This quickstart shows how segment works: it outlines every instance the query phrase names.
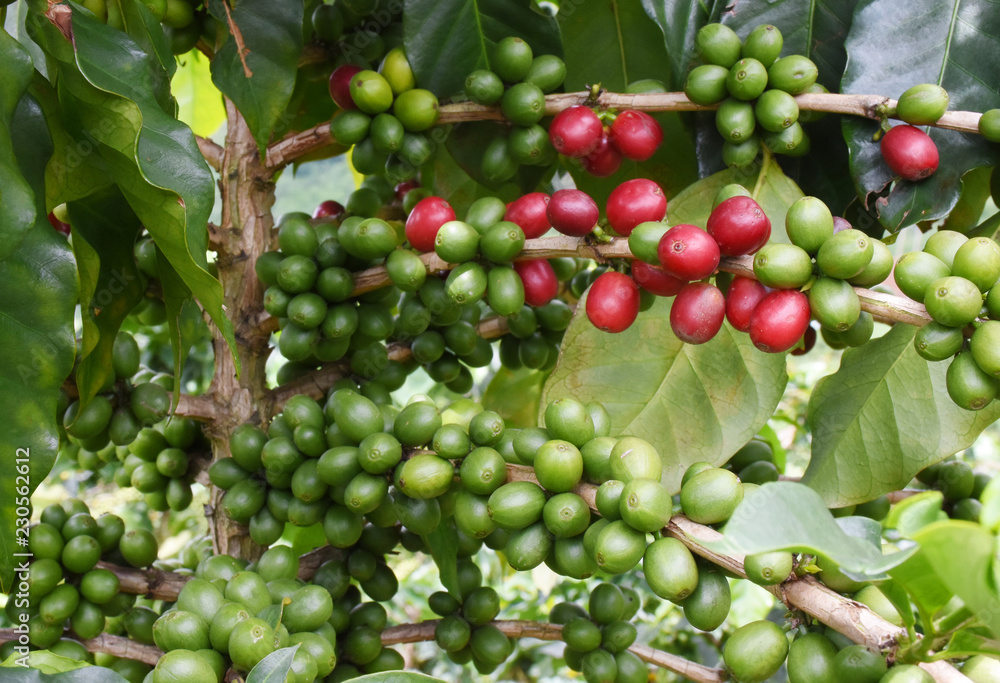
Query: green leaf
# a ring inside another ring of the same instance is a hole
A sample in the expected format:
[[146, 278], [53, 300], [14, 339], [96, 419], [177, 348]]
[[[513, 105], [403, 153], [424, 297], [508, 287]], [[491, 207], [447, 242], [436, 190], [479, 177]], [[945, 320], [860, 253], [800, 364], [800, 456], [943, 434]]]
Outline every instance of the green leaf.
[[895, 325], [885, 336], [844, 352], [837, 372], [820, 380], [812, 392], [808, 408], [808, 424], [812, 433], [812, 456], [802, 481], [815, 489], [830, 506], [837, 507], [864, 502], [903, 487], [920, 470], [971, 445], [982, 430], [1000, 417], [1000, 404], [995, 403], [980, 411], [967, 411], [952, 403], [946, 389], [947, 362], [930, 363], [920, 357], [912, 346], [917, 327]]
[[155, 89], [161, 94], [159, 98], [166, 113], [172, 114], [174, 105], [170, 97], [168, 84], [177, 67], [176, 60], [172, 52], [170, 43], [164, 32], [161, 24], [157, 21], [148, 8], [141, 0], [107, 0], [110, 25], [117, 26], [110, 19], [116, 14], [122, 29], [146, 52], [156, 58], [162, 69], [156, 73], [157, 82]]
[[[597, 83], [611, 92], [623, 92], [628, 83], [645, 78], [664, 79], [662, 64], [668, 59], [659, 28], [643, 11], [637, 3], [614, 0], [610, 2], [589, 2], [568, 6], [557, 14], [566, 50], [565, 59], [567, 67], [566, 91], [583, 90]], [[697, 179], [698, 173], [691, 135], [678, 113], [662, 113], [653, 115], [663, 128], [664, 142], [653, 157], [642, 163], [624, 160], [620, 169], [609, 178], [596, 178], [574, 164], [570, 169], [577, 187], [591, 195], [600, 206], [604, 205], [610, 192], [623, 181], [639, 177], [653, 179], [671, 196]]]
[[457, 532], [454, 526], [450, 524], [441, 524], [434, 531], [422, 537], [434, 560], [439, 570], [441, 583], [450, 594], [457, 599], [461, 599], [461, 592], [459, 586], [457, 572], [458, 543]]
[[4, 78], [0, 79], [0, 187], [4, 188], [0, 204], [0, 225], [4, 226], [0, 234], [0, 259], [8, 258], [35, 223], [36, 202], [31, 188], [23, 176], [14, 153], [11, 129], [16, 108], [31, 83], [34, 71], [29, 53], [14, 39], [0, 28], [0, 63], [4, 63]]
[[980, 627], [973, 627], [957, 631], [951, 638], [944, 652], [948, 658], [971, 656], [978, 654], [983, 654], [995, 657], [1000, 657], [1000, 641], [990, 637], [990, 633], [988, 629]]
[[933, 615], [950, 603], [954, 594], [941, 580], [933, 570], [922, 550], [918, 548], [916, 552], [904, 562], [897, 566], [889, 569], [888, 572], [894, 582], [900, 586], [925, 613]]
[[226, 119], [226, 115], [222, 95], [211, 79], [210, 65], [208, 59], [195, 50], [183, 56], [181, 64], [172, 78], [171, 88], [178, 105], [178, 119], [187, 124], [196, 135], [207, 137], [215, 133]]
[[542, 388], [549, 373], [536, 371], [526, 368], [511, 370], [502, 366], [490, 381], [483, 394], [482, 403], [484, 409], [496, 412], [503, 418], [508, 426], [522, 428], [537, 426]]
[[190, 290], [159, 247], [157, 247], [157, 271], [161, 285], [173, 355], [175, 381], [173, 395], [174, 405], [179, 400], [181, 384], [180, 379], [186, 359], [192, 345], [200, 335], [196, 323], [202, 317], [192, 297]]
[[967, 608], [977, 615], [992, 632], [995, 637], [1000, 635], [1000, 600], [993, 579], [993, 566], [996, 538], [978, 524], [962, 521], [945, 521], [930, 525], [916, 534], [915, 539], [920, 545], [921, 553], [932, 570], [945, 586], [962, 600]]
[[35, 37], [58, 62], [64, 109], [73, 110], [78, 131], [88, 131], [115, 181], [164, 254], [219, 328], [231, 349], [235, 350], [231, 324], [222, 310], [223, 295], [220, 283], [207, 271], [207, 223], [214, 201], [214, 180], [189, 129], [163, 111], [154, 91], [163, 67], [125, 34], [99, 22], [86, 12], [73, 10], [74, 53], [67, 54], [64, 36], [42, 17], [35, 22]]
[[44, 674], [57, 674], [74, 671], [89, 667], [89, 664], [55, 654], [47, 650], [30, 651], [26, 658], [17, 653], [10, 656], [0, 667], [10, 667], [27, 666]]
[[697, 461], [707, 461], [719, 466], [756, 434], [771, 416], [782, 395], [787, 380], [784, 355], [763, 353], [754, 348], [748, 337], [725, 324], [715, 338], [702, 345], [686, 345], [673, 335], [668, 321], [672, 299], [658, 298], [652, 308], [642, 313], [631, 327], [618, 335], [597, 330], [585, 315], [585, 294], [564, 337], [561, 357], [542, 391], [542, 406], [559, 397], [571, 396], [583, 402], [599, 400], [610, 413], [612, 434], [628, 434], [646, 439], [658, 449], [664, 465], [663, 482], [670, 491], [677, 491], [685, 468]]
[[981, 167], [972, 170], [965, 174], [962, 180], [962, 191], [958, 201], [947, 217], [941, 229], [952, 230], [967, 234], [972, 229], [978, 225], [983, 213], [986, 202], [990, 197], [990, 180], [993, 168], [989, 167]]
[[[73, 319], [77, 295], [77, 275], [73, 257], [64, 237], [51, 229], [44, 210], [44, 167], [53, 150], [40, 107], [30, 95], [22, 96], [11, 120], [12, 139], [7, 137], [34, 206], [32, 220], [19, 243], [5, 258], [0, 259], [0, 281], [6, 283], [0, 302], [0, 357], [7, 359], [0, 366], [0, 412], [7, 420], [0, 441], [0, 450], [8, 455], [0, 461], [0, 489], [9, 493], [0, 497], [0, 591], [8, 593], [12, 584], [14, 561], [18, 541], [16, 509], [50, 472], [59, 443], [56, 409], [60, 388], [72, 369], [75, 350]], [[23, 496], [17, 488], [23, 486], [28, 490]]]
[[508, 36], [520, 37], [530, 44], [535, 54], [563, 54], [558, 28], [553, 17], [536, 10], [530, 0], [405, 0], [403, 19], [403, 37], [406, 54], [420, 87], [429, 89], [440, 97], [449, 97], [462, 93], [467, 75], [475, 69], [489, 68], [489, 61], [496, 43]]
[[707, 23], [719, 21], [729, 2], [724, 0], [642, 0], [642, 6], [646, 12], [660, 27], [668, 56], [671, 77], [675, 88], [679, 89], [686, 80], [688, 71], [693, 67], [696, 59], [695, 37], [698, 30]]
[[[433, 158], [423, 170], [422, 179], [425, 184], [433, 188], [435, 195], [447, 198], [458, 216], [464, 216], [468, 208], [475, 200], [485, 196], [498, 196], [505, 201], [511, 201], [524, 193], [516, 180], [507, 183], [495, 190], [486, 187], [475, 180], [456, 161], [446, 145], [438, 145]], [[470, 160], [475, 151], [468, 151]], [[449, 140], [454, 136], [450, 135]]]
[[[907, 13], [914, 21], [900, 21], [899, 6], [890, 0], [861, 0], [858, 4], [846, 44], [849, 62], [841, 84], [843, 93], [878, 94], [897, 99], [908, 87], [923, 82], [939, 84], [950, 93], [949, 110], [985, 111], [1000, 106], [1000, 15], [989, 0], [952, 0], [948, 2], [920, 0], [907, 6]], [[857, 117], [844, 117], [843, 128], [850, 152], [850, 166], [858, 194], [878, 211], [880, 221], [891, 233], [916, 222], [945, 217], [959, 199], [964, 174], [972, 168], [994, 165], [997, 152], [978, 136], [933, 127], [928, 131], [940, 152], [940, 166], [934, 175], [920, 182], [897, 181], [885, 196], [873, 196], [884, 191], [894, 178], [881, 159], [880, 147], [872, 138], [879, 124]]]
[[4, 683], [129, 683], [126, 679], [110, 669], [89, 665], [82, 668], [62, 673], [44, 673], [38, 670], [31, 668], [26, 669], [19, 666], [14, 666], [3, 672]]
[[899, 614], [904, 626], [909, 629], [913, 627], [916, 622], [916, 618], [910, 596], [901, 584], [891, 579], [878, 583], [878, 588], [892, 604]]
[[142, 298], [143, 290], [132, 247], [143, 227], [119, 190], [113, 188], [68, 205], [73, 228], [73, 246], [80, 264], [80, 294], [83, 338], [76, 375], [81, 402], [85, 404], [98, 393], [112, 374], [111, 360], [114, 341], [124, 318]]
[[[444, 146], [448, 151], [454, 161], [477, 185], [476, 192], [478, 197], [488, 194], [498, 194], [508, 201], [536, 189], [544, 177], [552, 173], [552, 167], [522, 165], [511, 179], [498, 183], [492, 183], [486, 179], [481, 170], [482, 162], [487, 145], [496, 137], [507, 134], [506, 127], [494, 121], [465, 122], [454, 126], [446, 137]], [[430, 134], [437, 138], [436, 130]]]
[[291, 669], [293, 659], [296, 651], [301, 646], [297, 644], [293, 646], [279, 649], [264, 657], [250, 672], [245, 683], [284, 683]]
[[942, 513], [943, 495], [938, 491], [926, 491], [909, 497], [893, 505], [884, 523], [886, 529], [896, 529], [903, 538], [912, 538], [916, 532], [928, 525], [939, 520]]
[[440, 679], [420, 673], [404, 671], [389, 671], [365, 675], [352, 679], [358, 683], [445, 683]]
[[[303, 0], [284, 0], [278, 3], [267, 0], [242, 0], [231, 3], [230, 14], [242, 37], [245, 48], [246, 73], [235, 38], [230, 35], [211, 61], [212, 80], [221, 92], [231, 99], [245, 119], [262, 155], [290, 100], [295, 83], [299, 60], [302, 49]], [[223, 4], [230, 0], [210, 0], [209, 7], [214, 17], [225, 25], [227, 21], [227, 12]]]
[[779, 550], [784, 550], [823, 555], [834, 561], [845, 571], [864, 574], [883, 570], [906, 559], [912, 553], [903, 551], [884, 557], [878, 546], [872, 543], [866, 531], [864, 538], [851, 535], [852, 525], [841, 525], [832, 515], [821, 498], [811, 489], [795, 482], [774, 482], [766, 484], [746, 498], [737, 508], [723, 529], [724, 538], [706, 545], [720, 552], [751, 554]]

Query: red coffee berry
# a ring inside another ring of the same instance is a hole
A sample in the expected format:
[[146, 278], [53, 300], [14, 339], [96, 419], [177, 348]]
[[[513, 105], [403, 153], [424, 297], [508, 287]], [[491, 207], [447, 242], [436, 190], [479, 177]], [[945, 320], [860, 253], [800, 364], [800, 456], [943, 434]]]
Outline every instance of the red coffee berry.
[[747, 332], [750, 327], [750, 319], [755, 308], [770, 290], [755, 279], [737, 276], [731, 282], [726, 295], [726, 316], [732, 327], [742, 332]]
[[669, 274], [661, 268], [636, 259], [632, 263], [632, 277], [641, 288], [657, 296], [675, 296], [687, 282]]
[[549, 129], [549, 136], [554, 148], [561, 154], [571, 157], [584, 157], [593, 152], [600, 142], [603, 128], [601, 121], [589, 106], [575, 105], [561, 112], [553, 119]]
[[731, 256], [750, 254], [754, 253], [767, 243], [771, 233], [771, 224], [763, 210], [754, 199], [744, 196], [734, 196], [722, 202], [711, 212], [707, 224], [707, 231], [717, 242], [722, 255]]
[[54, 213], [50, 212], [47, 216], [50, 223], [55, 230], [65, 235], [70, 235], [71, 232], [71, 228], [70, 224], [63, 222], [56, 217]]
[[405, 234], [412, 247], [418, 251], [427, 252], [434, 251], [435, 239], [438, 231], [443, 224], [449, 221], [456, 220], [455, 212], [447, 201], [440, 197], [431, 196], [420, 200], [414, 207], [407, 219], [405, 226]]
[[669, 274], [686, 281], [702, 280], [714, 273], [720, 263], [720, 249], [712, 236], [694, 225], [680, 224], [669, 229], [661, 238], [658, 244], [658, 258], [663, 269]]
[[811, 325], [807, 327], [807, 328], [803, 336], [803, 345], [792, 349], [791, 354], [795, 356], [803, 356], [814, 348], [817, 338], [816, 328]]
[[606, 133], [601, 136], [601, 141], [595, 150], [581, 160], [582, 168], [596, 177], [607, 177], [614, 174], [620, 167], [622, 162], [622, 157], [620, 153], [610, 142]]
[[532, 239], [540, 237], [551, 227], [547, 215], [547, 208], [550, 201], [549, 195], [541, 192], [534, 192], [520, 197], [509, 204], [505, 214], [504, 220], [512, 222], [521, 227], [526, 239]]
[[635, 320], [639, 312], [640, 298], [639, 288], [631, 278], [619, 272], [607, 271], [598, 276], [591, 286], [586, 301], [586, 314], [594, 326], [606, 332], [619, 333], [628, 328]]
[[637, 178], [622, 183], [612, 191], [607, 201], [606, 214], [611, 227], [621, 236], [628, 236], [637, 224], [647, 221], [660, 221], [666, 216], [667, 200], [662, 188], [655, 182], [649, 179]]
[[325, 200], [318, 205], [314, 211], [313, 218], [320, 218], [327, 217], [336, 219], [341, 217], [345, 212], [346, 210], [344, 206], [338, 202], [333, 200]]
[[514, 268], [522, 280], [525, 294], [525, 302], [532, 306], [542, 306], [554, 299], [558, 292], [558, 281], [554, 270], [549, 262], [545, 258], [514, 262]]
[[354, 75], [363, 70], [359, 67], [351, 64], [346, 64], [334, 69], [329, 80], [329, 88], [331, 96], [338, 107], [345, 110], [357, 108], [350, 93], [350, 82]]
[[419, 181], [415, 180], [408, 180], [399, 183], [394, 187], [394, 192], [397, 199], [402, 200], [410, 190], [420, 187]]
[[807, 295], [795, 289], [770, 291], [759, 303], [751, 315], [749, 334], [753, 345], [764, 352], [779, 353], [794, 348], [809, 326], [810, 310]]
[[882, 138], [880, 147], [883, 158], [893, 173], [906, 180], [915, 181], [923, 179], [931, 175], [937, 170], [939, 162], [939, 153], [934, 141], [919, 128], [908, 125], [898, 125], [889, 130]]
[[849, 229], [853, 228], [852, 224], [849, 221], [842, 217], [837, 216], [833, 216], [834, 234]]
[[546, 215], [549, 223], [559, 232], [571, 236], [585, 236], [592, 231], [600, 217], [600, 213], [597, 203], [585, 192], [575, 189], [562, 189], [553, 193], [547, 207]]
[[725, 318], [725, 298], [721, 291], [713, 285], [699, 282], [694, 282], [686, 285], [680, 290], [674, 299], [670, 313], [670, 325], [676, 337], [685, 343], [700, 344], [711, 340], [719, 331]]
[[663, 138], [663, 132], [659, 123], [651, 115], [640, 111], [628, 110], [619, 114], [610, 127], [609, 138], [610, 142], [624, 157], [637, 161], [643, 161], [649, 159], [656, 151], [662, 142]]

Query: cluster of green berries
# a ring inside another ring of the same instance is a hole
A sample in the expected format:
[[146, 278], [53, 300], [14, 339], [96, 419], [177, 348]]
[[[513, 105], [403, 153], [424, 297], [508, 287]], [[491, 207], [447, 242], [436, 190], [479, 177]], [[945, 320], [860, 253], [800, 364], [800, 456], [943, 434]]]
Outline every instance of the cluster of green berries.
[[372, 0], [336, 0], [332, 2], [319, 2], [307, 21], [311, 24], [312, 40], [326, 48], [337, 67], [345, 63], [359, 64], [365, 67], [378, 64], [387, 52], [402, 45], [403, 39], [401, 5], [397, 6]]
[[822, 85], [817, 84], [818, 69], [812, 61], [801, 55], [780, 56], [783, 45], [782, 33], [773, 25], [761, 25], [754, 28], [742, 42], [732, 29], [722, 24], [714, 23], [701, 27], [696, 36], [697, 52], [704, 64], [693, 69], [689, 74], [684, 90], [690, 100], [701, 105], [720, 105], [716, 117], [716, 126], [724, 141], [722, 153], [724, 162], [731, 167], [742, 168], [753, 162], [762, 144], [773, 153], [800, 156], [809, 150], [809, 139], [801, 124], [804, 120], [794, 96], [809, 92], [826, 92]]
[[465, 96], [477, 104], [490, 105], [499, 104], [504, 116], [511, 125], [491, 140], [484, 152], [481, 170], [484, 177], [493, 184], [510, 179], [521, 165], [547, 166], [557, 160], [556, 152], [549, 140], [549, 134], [540, 123], [545, 115], [545, 95], [561, 88], [566, 75], [566, 66], [559, 57], [552, 55], [535, 56], [529, 44], [518, 37], [507, 37], [498, 42], [491, 56], [490, 69], [480, 69], [469, 74], [465, 83]]

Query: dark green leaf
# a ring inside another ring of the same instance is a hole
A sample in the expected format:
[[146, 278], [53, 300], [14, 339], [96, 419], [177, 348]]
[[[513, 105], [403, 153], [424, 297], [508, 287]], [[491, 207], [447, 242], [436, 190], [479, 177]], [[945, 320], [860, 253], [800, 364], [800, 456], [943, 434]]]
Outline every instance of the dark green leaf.
[[537, 426], [542, 387], [549, 374], [524, 368], [513, 371], [502, 366], [491, 380], [483, 394], [482, 402], [484, 409], [497, 412], [510, 427], [526, 428]]
[[[436, 195], [446, 197], [458, 216], [464, 216], [468, 208], [476, 199], [486, 196], [497, 196], [506, 201], [511, 201], [522, 194], [521, 188], [515, 180], [507, 183], [495, 190], [486, 187], [475, 180], [457, 163], [446, 145], [438, 145], [433, 158], [424, 168], [422, 180], [431, 187]], [[475, 151], [469, 151], [469, 159], [473, 157]], [[453, 132], [448, 141], [457, 134]]]
[[4, 226], [0, 234], [0, 259], [8, 258], [35, 223], [36, 202], [31, 188], [25, 179], [15, 157], [11, 127], [16, 109], [32, 79], [34, 72], [29, 54], [16, 40], [0, 29], [0, 63], [4, 64], [4, 78], [0, 79], [0, 185], [3, 189], [2, 201], [0, 201], [0, 225]]
[[461, 599], [461, 592], [459, 588], [457, 572], [458, 542], [456, 528], [450, 524], [442, 524], [429, 534], [422, 537], [434, 560], [439, 570], [441, 583], [450, 594], [457, 599]]
[[724, 10], [729, 3], [723, 0], [710, 0], [706, 2], [699, 0], [642, 0], [642, 5], [646, 12], [660, 27], [668, 56], [672, 81], [675, 88], [680, 88], [686, 80], [688, 71], [693, 67], [696, 59], [695, 38], [698, 29], [708, 23], [719, 21]]
[[697, 461], [707, 461], [719, 466], [746, 443], [769, 419], [782, 395], [787, 379], [784, 355], [760, 353], [745, 335], [725, 325], [712, 341], [699, 345], [684, 344], [672, 334], [669, 322], [671, 299], [658, 298], [652, 308], [640, 314], [635, 323], [621, 334], [609, 334], [596, 329], [584, 314], [586, 294], [566, 333], [559, 362], [546, 383], [542, 396], [542, 406], [559, 397], [571, 396], [581, 401], [600, 401], [611, 415], [611, 434], [630, 434], [648, 440], [657, 448], [663, 462], [663, 483], [672, 491], [677, 491], [685, 468]]
[[989, 167], [982, 167], [971, 170], [962, 177], [962, 191], [957, 203], [951, 211], [941, 227], [944, 229], [967, 233], [979, 224], [986, 202], [990, 197], [990, 180], [993, 168]]
[[[506, 128], [497, 122], [481, 121], [463, 123], [453, 126], [444, 142], [444, 146], [464, 173], [483, 189], [477, 196], [488, 194], [497, 194], [508, 201], [536, 189], [546, 175], [551, 173], [552, 167], [521, 166], [511, 179], [498, 183], [493, 183], [487, 180], [481, 170], [484, 154], [490, 141], [499, 136], [506, 135]], [[444, 136], [437, 133], [441, 128], [432, 132], [432, 139]]]
[[[849, 61], [842, 83], [843, 93], [878, 94], [897, 99], [910, 86], [923, 82], [939, 84], [950, 93], [949, 109], [983, 111], [1000, 106], [1000, 15], [989, 0], [944, 1], [922, 0], [908, 5], [902, 22], [899, 7], [892, 0], [862, 0], [858, 4], [846, 45]], [[879, 124], [856, 117], [844, 117], [843, 132], [849, 146], [851, 172], [859, 195], [875, 206], [882, 224], [892, 233], [912, 223], [946, 216], [960, 197], [962, 176], [972, 168], [994, 164], [997, 153], [978, 136], [933, 127], [928, 131], [940, 152], [940, 165], [934, 176], [919, 182], [897, 181], [886, 196], [875, 198], [894, 178], [882, 161], [879, 144], [872, 140]]]
[[997, 538], [978, 524], [962, 521], [945, 521], [930, 525], [916, 534], [915, 539], [920, 544], [920, 553], [943, 584], [963, 601], [965, 605], [990, 629], [995, 637], [1000, 635], [1000, 602], [993, 576], [993, 565]]
[[[664, 79], [665, 73], [662, 66], [668, 58], [659, 27], [643, 11], [637, 3], [614, 0], [606, 3], [590, 2], [568, 6], [557, 14], [565, 45], [567, 70], [566, 91], [578, 91], [598, 83], [610, 92], [622, 92], [629, 83], [645, 78]], [[654, 115], [664, 131], [664, 142], [653, 158], [641, 163], [624, 160], [620, 169], [609, 178], [595, 178], [578, 166], [570, 166], [577, 188], [589, 193], [602, 207], [613, 188], [626, 180], [639, 177], [654, 179], [672, 196], [697, 179], [698, 175], [691, 135], [677, 113], [662, 113]]]
[[802, 481], [815, 489], [831, 507], [837, 507], [864, 502], [903, 487], [923, 468], [969, 446], [983, 429], [1000, 417], [1000, 404], [995, 403], [981, 411], [967, 411], [955, 405], [948, 396], [945, 383], [947, 363], [929, 363], [918, 355], [913, 347], [914, 326], [897, 325], [884, 336], [857, 348], [845, 351], [837, 372], [820, 380], [811, 394], [808, 410], [808, 422], [812, 435], [812, 457]]
[[537, 11], [529, 0], [405, 0], [403, 30], [405, 53], [421, 87], [429, 89], [440, 97], [449, 97], [462, 93], [466, 76], [475, 69], [488, 68], [495, 44], [507, 36], [518, 36], [530, 44], [535, 54], [562, 54], [562, 49], [557, 25], [552, 17]]
[[842, 570], [857, 573], [877, 573], [906, 559], [912, 553], [904, 551], [888, 556], [883, 556], [878, 546], [873, 544], [866, 533], [864, 539], [848, 532], [859, 530], [850, 525], [842, 525], [832, 515], [820, 497], [810, 488], [794, 482], [776, 482], [767, 484], [745, 498], [724, 527], [722, 540], [707, 544], [714, 549], [723, 552], [749, 554], [779, 550], [785, 550], [823, 555], [837, 563]]
[[113, 13], [120, 18], [121, 28], [146, 52], [155, 57], [162, 68], [153, 75], [157, 79], [154, 90], [158, 93], [158, 98], [165, 112], [172, 115], [174, 105], [169, 93], [169, 82], [176, 70], [177, 64], [168, 40], [161, 25], [153, 16], [145, 4], [139, 0], [108, 0], [109, 23], [115, 24], [110, 21]]
[[[274, 130], [279, 124], [294, 88], [302, 45], [303, 0], [284, 0], [278, 3], [267, 0], [241, 0], [232, 3], [229, 13], [242, 36], [247, 74], [234, 37], [229, 37], [212, 60], [211, 67], [213, 82], [234, 103], [246, 120], [262, 154]], [[227, 12], [223, 4], [230, 0], [210, 0], [209, 7], [214, 17], [225, 25], [227, 21]]]
[[0, 281], [6, 283], [0, 302], [0, 357], [7, 360], [0, 365], [0, 413], [7, 417], [2, 437], [2, 451], [9, 455], [0, 461], [0, 488], [9, 492], [0, 498], [0, 591], [9, 592], [18, 540], [15, 508], [24, 502], [18, 487], [25, 486], [29, 495], [42, 481], [51, 469], [59, 443], [56, 408], [61, 385], [72, 370], [75, 347], [73, 318], [77, 295], [77, 275], [73, 257], [64, 237], [50, 227], [44, 209], [44, 167], [53, 150], [39, 105], [30, 95], [22, 96], [10, 120], [11, 137], [4, 139], [12, 150], [33, 207], [31, 221], [18, 244], [0, 262]]
[[80, 294], [83, 328], [83, 339], [76, 375], [77, 385], [83, 404], [94, 397], [112, 374], [111, 364], [112, 348], [123, 319], [142, 298], [142, 287], [133, 252], [133, 244], [143, 226], [116, 187], [69, 205], [74, 237], [73, 244], [80, 266]]
[[231, 323], [222, 312], [222, 285], [207, 271], [207, 223], [214, 201], [214, 181], [190, 130], [163, 111], [153, 91], [163, 67], [123, 33], [98, 22], [91, 15], [77, 10], [73, 11], [74, 52], [67, 52], [67, 42], [55, 27], [38, 17], [34, 25], [34, 35], [57, 62], [64, 88], [60, 92], [65, 110], [74, 112], [76, 134], [86, 132], [131, 206], [178, 273], [217, 325], [232, 350], [235, 346]]
[[190, 316], [200, 319], [200, 315], [194, 302], [190, 290], [158, 246], [157, 248], [157, 272], [160, 280], [173, 353], [175, 383], [173, 397], [175, 403], [179, 399], [181, 384], [179, 380], [191, 345], [199, 335]]
[[264, 657], [250, 672], [245, 683], [284, 683], [290, 672], [294, 655], [299, 646], [298, 644], [293, 646], [279, 649]]
[[389, 671], [365, 675], [352, 679], [358, 683], [445, 683], [442, 680], [420, 673], [404, 671]]

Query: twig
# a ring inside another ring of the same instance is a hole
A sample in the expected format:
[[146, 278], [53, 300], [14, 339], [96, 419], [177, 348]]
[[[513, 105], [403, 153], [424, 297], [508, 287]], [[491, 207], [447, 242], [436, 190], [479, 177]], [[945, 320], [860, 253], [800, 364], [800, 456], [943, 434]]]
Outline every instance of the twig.
[[[154, 666], [163, 655], [162, 651], [155, 646], [145, 645], [126, 637], [105, 634], [101, 634], [94, 638], [80, 641], [88, 651], [104, 653], [117, 657], [139, 661]], [[0, 629], [0, 642], [18, 640], [19, 634], [12, 628]], [[73, 634], [67, 631], [66, 636], [72, 638]]]
[[247, 79], [252, 78], [253, 74], [246, 60], [246, 56], [250, 51], [245, 45], [241, 31], [234, 21], [229, 5], [229, 0], [221, 0], [226, 14], [227, 23], [236, 45], [238, 54], [243, 67], [244, 73]]
[[119, 579], [121, 592], [129, 594], [140, 595], [156, 600], [175, 601], [181, 589], [192, 577], [153, 568], [142, 569], [120, 566], [106, 562], [99, 562], [97, 566], [112, 571]]
[[196, 135], [195, 137], [200, 151], [208, 164], [216, 171], [220, 171], [222, 166], [222, 160], [224, 151], [222, 147], [210, 139]]

